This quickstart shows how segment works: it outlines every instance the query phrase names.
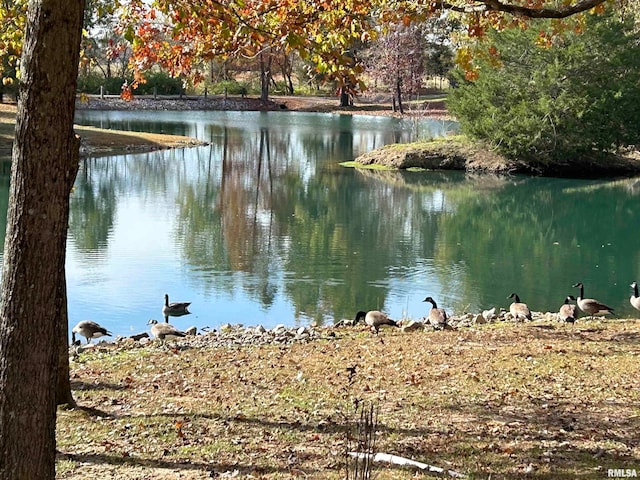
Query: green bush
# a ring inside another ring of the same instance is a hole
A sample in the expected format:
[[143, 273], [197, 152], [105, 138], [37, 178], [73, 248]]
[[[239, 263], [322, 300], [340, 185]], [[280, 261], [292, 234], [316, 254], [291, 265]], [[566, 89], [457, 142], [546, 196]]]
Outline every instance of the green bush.
[[113, 77], [107, 78], [100, 74], [80, 75], [78, 78], [77, 91], [81, 93], [92, 94], [101, 94], [100, 88], [104, 86], [103, 93], [106, 95], [119, 95], [121, 92], [121, 88], [124, 82], [124, 79], [120, 77]]
[[[537, 45], [541, 31], [551, 31], [550, 23], [536, 21], [526, 30], [515, 29], [489, 34], [489, 39], [497, 49], [499, 57], [478, 59], [479, 77], [474, 81], [466, 81], [461, 71], [456, 74], [456, 87], [449, 92], [448, 107], [460, 122], [462, 131], [470, 136], [489, 141], [502, 153], [509, 157], [542, 163], [555, 162], [600, 152], [611, 152], [620, 147], [640, 143], [640, 45], [632, 24], [610, 16], [588, 15], [584, 33], [566, 32], [555, 37], [551, 48]], [[499, 58], [500, 67], [495, 66], [495, 58]]]
[[140, 83], [137, 88], [133, 91], [134, 95], [154, 95], [154, 88], [157, 95], [179, 95], [182, 88], [182, 80], [178, 78], [174, 78], [163, 72], [145, 74], [145, 83]]
[[[134, 95], [153, 95], [154, 91], [159, 95], [176, 95], [180, 94], [182, 83], [181, 79], [172, 77], [165, 73], [160, 72], [148, 73], [145, 76], [145, 83], [139, 83], [138, 87], [133, 90]], [[100, 87], [103, 87], [103, 93], [106, 95], [119, 95], [125, 80], [131, 83], [132, 78], [113, 77], [107, 78], [99, 74], [90, 74], [78, 76], [78, 92], [90, 94], [100, 94]]]
[[230, 80], [226, 81], [221, 81], [211, 85], [209, 90], [211, 94], [221, 95], [225, 94], [234, 95], [247, 95], [250, 89], [250, 87], [245, 83], [241, 83], [235, 80]]

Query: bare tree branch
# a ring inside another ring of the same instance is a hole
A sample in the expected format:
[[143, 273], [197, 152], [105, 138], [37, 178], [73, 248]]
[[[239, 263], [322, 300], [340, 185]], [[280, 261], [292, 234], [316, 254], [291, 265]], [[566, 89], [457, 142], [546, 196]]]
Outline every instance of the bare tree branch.
[[574, 3], [560, 6], [556, 8], [540, 8], [528, 7], [511, 3], [504, 3], [499, 0], [479, 0], [479, 1], [465, 5], [457, 3], [451, 3], [443, 1], [439, 2], [433, 2], [430, 6], [437, 9], [448, 10], [464, 13], [495, 11], [503, 12], [518, 16], [522, 16], [532, 18], [566, 18], [578, 13], [584, 12], [605, 2], [607, 0], [579, 0]]

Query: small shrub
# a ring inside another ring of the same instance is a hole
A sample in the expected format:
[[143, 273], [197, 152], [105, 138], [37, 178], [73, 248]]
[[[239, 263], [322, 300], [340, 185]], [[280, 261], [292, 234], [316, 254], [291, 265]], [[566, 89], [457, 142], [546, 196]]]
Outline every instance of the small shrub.
[[145, 82], [138, 85], [138, 87], [134, 90], [134, 94], [139, 95], [152, 95], [156, 93], [159, 95], [179, 95], [182, 89], [183, 83], [181, 79], [169, 76], [169, 75], [163, 72], [159, 72], [155, 73], [145, 74]]
[[100, 74], [93, 73], [86, 75], [80, 75], [78, 78], [77, 90], [79, 93], [92, 94], [97, 95], [101, 93], [101, 87], [103, 87], [102, 93], [106, 95], [118, 95], [121, 93], [121, 89], [125, 79], [121, 77], [111, 77], [107, 78]]
[[[146, 73], [144, 83], [139, 83], [137, 88], [133, 89], [134, 95], [152, 95], [156, 93], [159, 95], [179, 95], [182, 87], [182, 80], [178, 78], [174, 78], [163, 72]], [[131, 78], [126, 79], [122, 77], [104, 77], [103, 75], [92, 73], [92, 74], [79, 76], [77, 90], [81, 93], [92, 94], [96, 95], [101, 93], [101, 86], [105, 95], [119, 95], [122, 90], [122, 86], [126, 81], [131, 83]]]
[[226, 94], [233, 95], [248, 95], [250, 88], [246, 83], [241, 83], [234, 80], [228, 80], [215, 83], [210, 86], [210, 93], [220, 95]]

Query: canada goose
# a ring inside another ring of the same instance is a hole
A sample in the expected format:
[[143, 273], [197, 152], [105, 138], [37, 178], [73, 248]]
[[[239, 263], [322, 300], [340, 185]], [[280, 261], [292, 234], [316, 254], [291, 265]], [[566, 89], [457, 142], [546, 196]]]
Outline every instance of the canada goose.
[[192, 302], [177, 302], [169, 303], [169, 295], [165, 293], [164, 297], [165, 301], [164, 305], [162, 309], [163, 316], [165, 317], [165, 322], [168, 322], [168, 316], [181, 316], [186, 315], [192, 313], [187, 309]]
[[170, 324], [166, 323], [160, 323], [154, 319], [150, 319], [147, 324], [152, 326], [151, 331], [155, 338], [160, 339], [163, 343], [165, 339], [183, 337], [187, 336], [184, 332], [180, 331]]
[[197, 335], [197, 327], [195, 326], [191, 326], [184, 331], [185, 334], [189, 336], [193, 336]]
[[572, 295], [568, 295], [565, 299], [559, 310], [558, 316], [561, 321], [569, 323], [574, 323], [577, 318], [577, 309], [575, 304], [572, 304], [569, 302], [577, 300]]
[[354, 326], [358, 323], [360, 319], [364, 319], [364, 322], [371, 328], [373, 332], [378, 333], [380, 326], [384, 325], [388, 325], [398, 327], [398, 324], [393, 320], [388, 317], [385, 313], [378, 311], [370, 311], [366, 312], [362, 311], [358, 311], [354, 320]]
[[483, 310], [481, 314], [484, 320], [489, 321], [495, 318], [496, 318], [496, 307], [492, 307], [491, 309], [487, 310]]
[[146, 332], [140, 332], [142, 333], [131, 335], [130, 334], [129, 338], [135, 341], [139, 341], [143, 339], [144, 338], [149, 338], [149, 334]]
[[639, 310], [640, 310], [640, 298], [638, 290], [638, 285], [635, 280], [631, 285], [630, 285], [633, 290], [633, 294], [630, 298], [630, 302], [633, 307]]
[[98, 338], [102, 336], [111, 336], [111, 333], [97, 323], [93, 321], [89, 320], [83, 320], [73, 327], [72, 332], [72, 343], [75, 344], [76, 340], [75, 333], [79, 334], [87, 339], [87, 344], [91, 342], [89, 341], [94, 338]]
[[516, 321], [519, 317], [520, 318], [528, 320], [532, 320], [532, 316], [531, 312], [529, 308], [525, 303], [521, 303], [519, 296], [515, 293], [512, 293], [506, 298], [515, 300], [510, 304], [509, 311]]
[[591, 317], [595, 315], [599, 315], [614, 314], [614, 309], [594, 299], [587, 298], [583, 298], [584, 292], [584, 285], [580, 282], [573, 285], [574, 288], [580, 288], [580, 293], [577, 299], [577, 304], [580, 309]]
[[432, 297], [428, 296], [422, 301], [431, 303], [432, 307], [429, 312], [428, 319], [430, 324], [437, 330], [444, 330], [447, 325], [448, 316], [446, 312], [443, 308], [438, 308], [435, 302]]

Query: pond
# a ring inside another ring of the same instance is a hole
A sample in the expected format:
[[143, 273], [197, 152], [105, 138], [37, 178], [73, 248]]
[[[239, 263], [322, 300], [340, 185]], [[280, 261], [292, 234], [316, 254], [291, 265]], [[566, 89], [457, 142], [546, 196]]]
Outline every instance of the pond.
[[[162, 319], [161, 309], [165, 292], [172, 301], [191, 301], [191, 315], [170, 319], [178, 327], [217, 327], [226, 323], [300, 326], [313, 322], [329, 324], [342, 318], [353, 318], [357, 310], [384, 309], [394, 318], [422, 318], [430, 306], [422, 301], [428, 294], [450, 312], [479, 311], [493, 306], [508, 307], [507, 296], [514, 291], [536, 311], [556, 310], [568, 294], [578, 294], [571, 284], [583, 281], [586, 294], [614, 306], [621, 317], [634, 314], [628, 302], [631, 281], [640, 279], [640, 224], [635, 217], [639, 204], [639, 180], [598, 181], [473, 175], [460, 172], [375, 172], [340, 167], [339, 163], [384, 144], [440, 135], [456, 128], [455, 123], [327, 114], [276, 112], [79, 112], [78, 124], [189, 135], [211, 143], [203, 147], [83, 160], [71, 200], [67, 266], [70, 323], [92, 318], [120, 336], [141, 332], [150, 318]], [[0, 208], [7, 209], [8, 174], [0, 178]]]

